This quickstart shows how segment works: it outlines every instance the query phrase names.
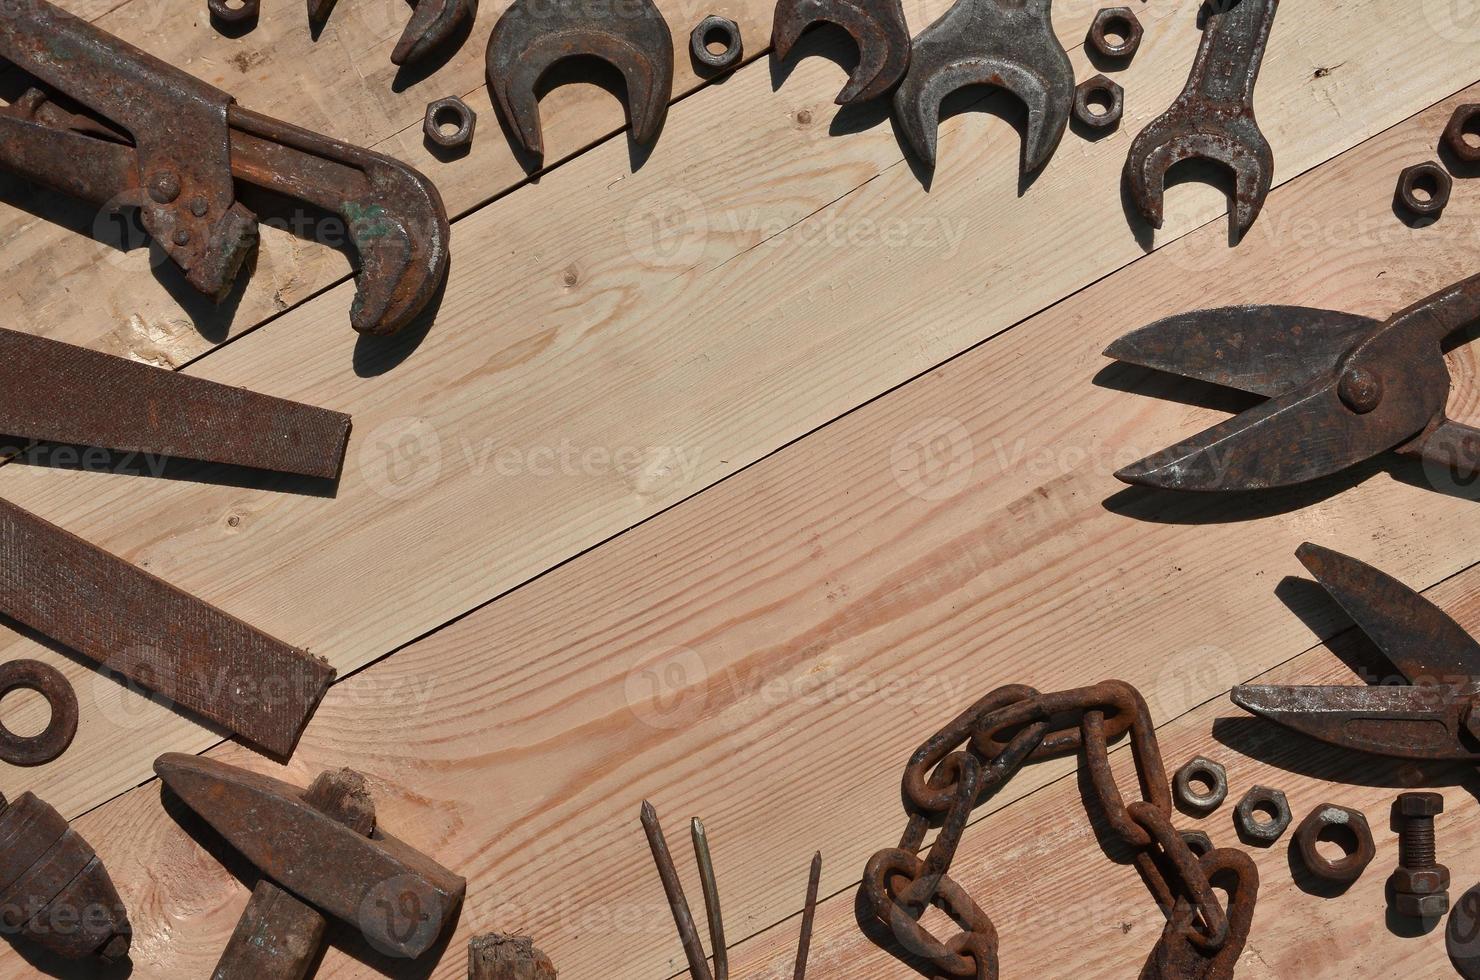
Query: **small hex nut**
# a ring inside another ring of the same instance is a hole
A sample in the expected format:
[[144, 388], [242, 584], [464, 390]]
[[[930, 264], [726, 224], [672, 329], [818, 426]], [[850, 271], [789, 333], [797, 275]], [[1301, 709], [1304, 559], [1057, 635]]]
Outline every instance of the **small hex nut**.
[[1120, 125], [1124, 109], [1124, 93], [1121, 86], [1101, 73], [1081, 83], [1076, 87], [1073, 110], [1076, 119], [1083, 125], [1096, 129], [1108, 130]]
[[[1323, 803], [1310, 812], [1299, 825], [1295, 834], [1295, 844], [1307, 869], [1318, 878], [1336, 883], [1352, 883], [1359, 877], [1375, 857], [1375, 844], [1365, 815], [1360, 811], [1335, 804]], [[1318, 852], [1317, 845], [1322, 840], [1334, 841], [1347, 852], [1343, 858], [1333, 861]]]
[[[1104, 58], [1129, 61], [1135, 54], [1142, 40], [1143, 29], [1132, 9], [1124, 6], [1100, 9], [1092, 22], [1087, 39], [1092, 48]], [[1120, 37], [1121, 41], [1111, 42], [1110, 36]]]
[[1400, 865], [1388, 878], [1397, 894], [1422, 895], [1446, 892], [1450, 883], [1450, 874], [1446, 866], [1438, 865], [1430, 869], [1410, 869]]
[[[1198, 814], [1205, 814], [1215, 809], [1223, 803], [1228, 793], [1226, 770], [1221, 764], [1202, 756], [1196, 756], [1178, 770], [1174, 777], [1173, 786], [1176, 799], [1183, 809]], [[1210, 788], [1207, 793], [1200, 793], [1193, 787], [1195, 782], [1206, 782]]]
[[[1249, 843], [1268, 846], [1278, 840], [1289, 826], [1292, 818], [1287, 799], [1281, 791], [1261, 786], [1255, 786], [1248, 791], [1235, 807], [1235, 825], [1242, 839]], [[1260, 820], [1260, 814], [1268, 818]]]
[[424, 134], [429, 141], [444, 148], [456, 149], [468, 146], [472, 141], [476, 125], [476, 113], [460, 98], [454, 96], [434, 100], [428, 104], [424, 124]]
[[1406, 168], [1400, 173], [1397, 189], [1397, 196], [1401, 205], [1412, 214], [1423, 217], [1436, 217], [1442, 212], [1449, 200], [1452, 187], [1452, 178], [1438, 163], [1427, 161]]
[[1199, 830], [1184, 830], [1179, 833], [1191, 852], [1196, 856], [1200, 858], [1214, 850], [1214, 845], [1208, 834]]
[[[729, 18], [711, 14], [702, 19], [693, 30], [690, 39], [690, 51], [694, 60], [712, 69], [720, 70], [729, 68], [742, 58], [743, 46], [739, 26]], [[707, 42], [711, 35], [719, 35], [725, 38], [726, 48], [720, 52], [711, 52]]]
[[1473, 145], [1467, 140], [1466, 135], [1480, 136], [1480, 103], [1462, 105], [1456, 108], [1443, 134], [1443, 141], [1456, 158], [1468, 164], [1480, 163], [1480, 141]]

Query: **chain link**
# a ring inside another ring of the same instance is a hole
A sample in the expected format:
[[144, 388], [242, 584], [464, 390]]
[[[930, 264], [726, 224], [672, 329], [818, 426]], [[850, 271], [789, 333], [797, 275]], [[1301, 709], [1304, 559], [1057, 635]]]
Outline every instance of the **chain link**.
[[[1216, 850], [1199, 859], [1172, 825], [1172, 796], [1147, 704], [1135, 689], [1122, 681], [1107, 681], [1094, 686], [1049, 694], [1016, 684], [989, 693], [920, 746], [906, 765], [902, 787], [908, 821], [899, 846], [878, 852], [866, 867], [861, 890], [864, 906], [896, 942], [895, 956], [923, 965], [937, 977], [996, 980], [997, 935], [988, 917], [948, 873], [974, 807], [1000, 790], [1025, 763], [1082, 752], [1094, 798], [1114, 836], [1129, 850], [1153, 897], [1168, 919], [1168, 926], [1147, 965], [1146, 977], [1195, 975], [1206, 980], [1229, 976], [1248, 933], [1258, 881], [1252, 862], [1239, 851]], [[1126, 803], [1108, 759], [1111, 743], [1128, 735], [1141, 799]], [[931, 905], [945, 912], [963, 931], [943, 943], [918, 921]], [[1216, 873], [1229, 877], [1230, 909], [1220, 905], [1209, 878]], [[940, 828], [924, 859], [917, 856], [932, 825]]]

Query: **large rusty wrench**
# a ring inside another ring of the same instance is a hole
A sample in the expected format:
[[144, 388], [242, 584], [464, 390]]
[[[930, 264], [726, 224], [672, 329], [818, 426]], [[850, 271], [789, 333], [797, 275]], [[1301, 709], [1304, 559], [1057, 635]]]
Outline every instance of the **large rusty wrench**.
[[896, 120], [917, 155], [931, 167], [935, 164], [940, 104], [949, 93], [970, 84], [990, 84], [1009, 90], [1026, 104], [1029, 113], [1023, 163], [1025, 172], [1037, 170], [1052, 156], [1067, 125], [1073, 104], [1075, 84], [1072, 66], [1051, 25], [1051, 0], [960, 0], [914, 39], [909, 69], [893, 98]]
[[1279, 0], [1209, 0], [1205, 30], [1186, 87], [1166, 112], [1146, 126], [1132, 143], [1125, 168], [1125, 182], [1140, 212], [1155, 229], [1163, 224], [1165, 175], [1174, 164], [1197, 157], [1226, 165], [1235, 177], [1235, 196], [1230, 212], [1235, 238], [1240, 240], [1257, 218], [1273, 181], [1273, 154], [1256, 121], [1253, 104], [1255, 86]]
[[521, 147], [531, 156], [542, 157], [544, 151], [536, 90], [540, 79], [555, 63], [574, 56], [595, 56], [617, 69], [625, 79], [633, 139], [647, 145], [655, 139], [665, 117], [672, 90], [673, 41], [664, 17], [651, 0], [590, 4], [580, 0], [515, 0], [494, 26], [486, 53], [487, 77], [495, 107]]
[[775, 9], [772, 40], [776, 60], [784, 60], [804, 31], [818, 23], [830, 23], [840, 27], [851, 36], [858, 49], [859, 59], [846, 84], [835, 99], [838, 106], [867, 101], [884, 94], [904, 77], [910, 61], [911, 40], [900, 0], [779, 0]]

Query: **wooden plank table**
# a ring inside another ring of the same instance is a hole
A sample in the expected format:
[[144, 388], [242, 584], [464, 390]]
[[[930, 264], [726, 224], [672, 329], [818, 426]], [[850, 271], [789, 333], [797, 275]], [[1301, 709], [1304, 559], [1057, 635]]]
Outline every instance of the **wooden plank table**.
[[[1148, 697], [1170, 767], [1201, 751], [1227, 763], [1235, 795], [1257, 782], [1282, 787], [1299, 815], [1324, 799], [1365, 808], [1378, 838], [1378, 862], [1340, 899], [1315, 898], [1292, 881], [1285, 842], [1257, 853], [1263, 888], [1239, 976], [1444, 976], [1442, 932], [1415, 934], [1384, 923], [1382, 883], [1396, 853], [1385, 810], [1400, 787], [1446, 786], [1440, 845], [1460, 892], [1479, 876], [1473, 776], [1350, 757], [1239, 719], [1225, 692], [1251, 678], [1338, 682], [1351, 673], [1326, 645], [1348, 625], [1329, 605], [1276, 595], [1303, 539], [1351, 553], [1427, 591], [1469, 628], [1480, 630], [1479, 490], [1388, 460], [1309, 489], [1241, 502], [1125, 492], [1113, 469], [1212, 422], [1218, 409], [1126, 391], [1151, 379], [1111, 369], [1100, 352], [1113, 337], [1173, 311], [1234, 302], [1295, 302], [1381, 316], [1473, 271], [1480, 197], [1461, 180], [1441, 221], [1410, 226], [1391, 211], [1397, 170], [1427, 157], [1455, 105], [1480, 99], [1471, 53], [1480, 33], [1451, 3], [1354, 0], [1285, 4], [1274, 27], [1256, 106], [1277, 158], [1276, 189], [1249, 237], [1230, 249], [1222, 190], [1193, 182], [1169, 190], [1166, 228], [1155, 234], [1129, 223], [1117, 189], [1129, 139], [1180, 90], [1197, 43], [1196, 0], [1138, 4], [1147, 35], [1128, 71], [1125, 125], [1094, 143], [1070, 133], [1042, 175], [1020, 183], [1015, 110], [1002, 96], [953, 99], [933, 177], [907, 159], [882, 107], [831, 107], [849, 51], [824, 32], [782, 67], [765, 55], [771, 5], [729, 0], [712, 8], [740, 22], [750, 61], [722, 83], [702, 84], [687, 67], [687, 29], [711, 8], [662, 0], [679, 52], [674, 104], [654, 153], [634, 171], [617, 101], [594, 84], [558, 87], [541, 102], [551, 166], [528, 180], [499, 131], [481, 80], [483, 41], [503, 3], [487, 4], [469, 41], [429, 78], [398, 77], [387, 55], [407, 16], [400, 0], [343, 0], [315, 43], [298, 4], [266, 2], [257, 31], [229, 40], [177, 0], [74, 0], [64, 5], [273, 114], [403, 157], [434, 177], [454, 215], [451, 283], [430, 329], [407, 340], [369, 345], [349, 331], [346, 257], [269, 228], [254, 269], [221, 308], [199, 302], [144, 248], [122, 249], [88, 211], [11, 181], [0, 184], [6, 307], [18, 327], [354, 414], [350, 460], [332, 498], [279, 482], [223, 483], [199, 468], [180, 481], [43, 464], [0, 466], [0, 493], [337, 666], [340, 676], [287, 764], [275, 764], [20, 633], [0, 633], [0, 658], [35, 656], [59, 666], [78, 688], [83, 720], [71, 751], [37, 771], [0, 767], [0, 792], [33, 789], [68, 815], [106, 861], [133, 918], [135, 977], [208, 976], [249, 892], [164, 807], [149, 765], [161, 751], [198, 751], [305, 785], [323, 768], [349, 765], [368, 775], [383, 825], [469, 877], [468, 900], [442, 960], [408, 968], [338, 933], [317, 975], [463, 976], [465, 940], [483, 931], [530, 933], [567, 977], [675, 977], [684, 962], [636, 817], [640, 800], [653, 799], [675, 840], [691, 813], [710, 825], [736, 977], [789, 976], [808, 857], [820, 846], [825, 861], [812, 977], [912, 975], [860, 935], [852, 904], [865, 860], [900, 834], [899, 773], [911, 749], [984, 692], [1010, 682], [1057, 690], [1119, 676]], [[1106, 860], [1082, 812], [1072, 759], [1027, 768], [976, 815], [954, 870], [999, 925], [1004, 976], [1134, 976], [1162, 920], [1134, 873]], [[442, 163], [420, 144], [421, 107], [455, 91], [483, 115], [472, 154]], [[1054, 22], [1082, 79], [1094, 70], [1079, 45], [1096, 4], [1059, 1]], [[1480, 420], [1480, 355], [1454, 351], [1455, 418]], [[45, 709], [22, 693], [4, 700], [6, 724], [39, 729]], [[0, 977], [57, 968], [0, 945]], [[1195, 825], [1231, 844], [1230, 805]], [[916, 31], [948, 5], [926, 0], [906, 9]], [[691, 898], [699, 894], [686, 842], [676, 849]]]

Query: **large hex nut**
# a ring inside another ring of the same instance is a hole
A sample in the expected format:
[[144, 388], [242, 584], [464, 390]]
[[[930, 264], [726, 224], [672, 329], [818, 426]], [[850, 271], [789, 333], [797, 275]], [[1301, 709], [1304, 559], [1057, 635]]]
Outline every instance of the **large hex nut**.
[[1076, 86], [1073, 110], [1076, 120], [1083, 125], [1096, 129], [1112, 129], [1120, 123], [1124, 108], [1124, 94], [1121, 86], [1100, 73]]
[[424, 122], [424, 133], [427, 139], [437, 145], [449, 149], [456, 149], [468, 146], [472, 141], [476, 124], [476, 113], [460, 98], [453, 96], [432, 101], [428, 104]]
[[1437, 217], [1448, 203], [1452, 187], [1452, 180], [1449, 175], [1438, 163], [1428, 161], [1405, 168], [1400, 174], [1397, 189], [1397, 197], [1401, 205], [1412, 214], [1422, 217]]
[[[1182, 808], [1195, 814], [1206, 814], [1221, 805], [1226, 798], [1228, 790], [1226, 770], [1221, 764], [1201, 756], [1196, 756], [1175, 773], [1173, 784], [1176, 799]], [[1195, 783], [1204, 783], [1210, 787], [1206, 793], [1198, 792]]]
[[1473, 145], [1466, 136], [1480, 137], [1480, 103], [1462, 105], [1456, 108], [1443, 134], [1443, 141], [1456, 158], [1466, 163], [1473, 164], [1480, 163], [1480, 138]]
[[[1318, 878], [1335, 883], [1352, 883], [1359, 877], [1375, 857], [1375, 844], [1364, 814], [1360, 811], [1324, 802], [1310, 812], [1299, 825], [1295, 834], [1295, 843], [1307, 869]], [[1330, 841], [1341, 847], [1346, 854], [1334, 862], [1319, 852], [1317, 846], [1320, 841]]]
[[[1087, 40], [1091, 47], [1102, 56], [1109, 59], [1129, 61], [1137, 51], [1143, 35], [1143, 29], [1131, 8], [1120, 6], [1100, 9], [1091, 24]], [[1114, 42], [1111, 38], [1119, 38]]]
[[[739, 61], [743, 53], [743, 45], [739, 27], [735, 21], [725, 17], [711, 14], [700, 21], [691, 33], [690, 42], [691, 55], [696, 61], [715, 71], [729, 68]], [[721, 52], [710, 52], [709, 42], [712, 37], [722, 39], [725, 46]]]
[[1261, 786], [1255, 786], [1248, 791], [1236, 806], [1234, 822], [1241, 839], [1247, 843], [1267, 846], [1278, 840], [1288, 827], [1292, 818], [1286, 797], [1281, 791]]

